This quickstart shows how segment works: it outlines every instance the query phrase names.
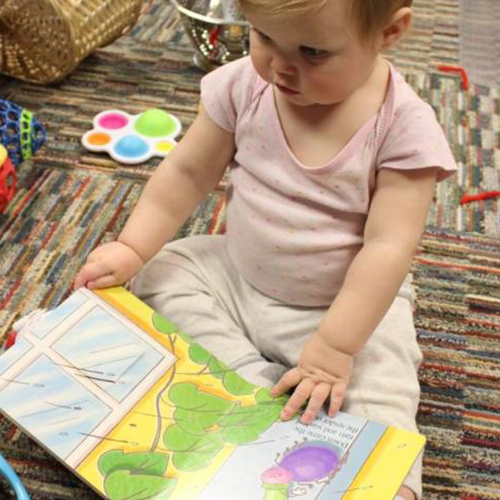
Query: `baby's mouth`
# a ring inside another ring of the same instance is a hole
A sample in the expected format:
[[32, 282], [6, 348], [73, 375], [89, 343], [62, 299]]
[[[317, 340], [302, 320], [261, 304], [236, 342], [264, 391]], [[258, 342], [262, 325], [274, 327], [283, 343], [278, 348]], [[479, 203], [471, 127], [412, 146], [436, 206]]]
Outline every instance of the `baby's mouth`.
[[296, 95], [300, 93], [299, 91], [295, 90], [277, 83], [275, 83], [275, 85], [282, 93], [290, 95]]

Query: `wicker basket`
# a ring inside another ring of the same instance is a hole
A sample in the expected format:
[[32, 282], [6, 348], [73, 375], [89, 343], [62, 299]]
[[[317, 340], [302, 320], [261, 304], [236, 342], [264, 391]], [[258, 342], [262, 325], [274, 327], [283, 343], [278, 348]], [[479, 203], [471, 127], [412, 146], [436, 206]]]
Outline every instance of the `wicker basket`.
[[143, 0], [0, 0], [0, 72], [21, 79], [38, 83], [47, 83], [62, 79], [70, 72], [93, 50], [110, 43], [130, 29], [137, 22]]
[[209, 71], [219, 66], [248, 54], [249, 42], [249, 29], [248, 22], [243, 19], [225, 19], [216, 17], [221, 11], [213, 6], [219, 6], [222, 0], [170, 0], [178, 11], [185, 29], [196, 49], [194, 60], [195, 64], [204, 70]]

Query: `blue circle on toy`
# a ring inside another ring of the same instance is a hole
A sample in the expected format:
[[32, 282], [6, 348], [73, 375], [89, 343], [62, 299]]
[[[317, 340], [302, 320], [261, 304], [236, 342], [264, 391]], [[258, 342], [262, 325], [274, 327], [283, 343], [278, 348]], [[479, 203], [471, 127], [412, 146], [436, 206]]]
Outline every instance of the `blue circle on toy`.
[[115, 147], [115, 152], [119, 155], [128, 158], [136, 158], [145, 155], [149, 150], [149, 144], [137, 135], [128, 135], [121, 138], [118, 142]]

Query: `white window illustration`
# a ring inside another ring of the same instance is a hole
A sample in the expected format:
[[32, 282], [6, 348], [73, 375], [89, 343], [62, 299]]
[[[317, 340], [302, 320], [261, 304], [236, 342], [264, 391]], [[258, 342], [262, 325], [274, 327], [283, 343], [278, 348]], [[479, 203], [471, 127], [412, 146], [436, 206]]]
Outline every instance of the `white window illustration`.
[[136, 404], [156, 382], [176, 361], [175, 356], [126, 317], [88, 290], [81, 289], [55, 309], [45, 314], [41, 320], [24, 328], [22, 337], [0, 358], [0, 407], [22, 427], [73, 468], [88, 454]]

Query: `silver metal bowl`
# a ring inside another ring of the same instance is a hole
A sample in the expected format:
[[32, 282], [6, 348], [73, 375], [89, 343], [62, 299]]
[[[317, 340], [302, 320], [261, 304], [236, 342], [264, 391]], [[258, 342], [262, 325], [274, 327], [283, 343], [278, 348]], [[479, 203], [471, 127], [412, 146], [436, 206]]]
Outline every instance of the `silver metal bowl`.
[[248, 23], [239, 12], [233, 10], [228, 13], [223, 4], [224, 0], [170, 0], [178, 11], [185, 29], [195, 48], [194, 63], [205, 71], [210, 71], [226, 63], [240, 58], [248, 54], [249, 40], [249, 27]]

